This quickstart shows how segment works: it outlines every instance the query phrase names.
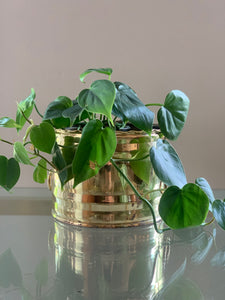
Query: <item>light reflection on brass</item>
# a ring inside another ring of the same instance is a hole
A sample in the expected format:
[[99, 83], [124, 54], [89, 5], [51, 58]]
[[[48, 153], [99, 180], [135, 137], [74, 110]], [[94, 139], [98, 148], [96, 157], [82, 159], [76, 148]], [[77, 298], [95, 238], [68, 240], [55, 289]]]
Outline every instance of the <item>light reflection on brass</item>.
[[[73, 295], [79, 294], [80, 299], [152, 299], [152, 295], [157, 294], [162, 288], [164, 280], [163, 275], [163, 236], [156, 233], [153, 226], [149, 226], [133, 228], [104, 229], [79, 227], [69, 226], [66, 224], [55, 222], [55, 229], [54, 244], [56, 273], [60, 279], [61, 289], [67, 291], [68, 300]], [[70, 287], [67, 286], [71, 283]], [[67, 287], [65, 290], [64, 285]]]
[[[109, 161], [104, 167], [100, 169], [99, 173], [95, 176], [78, 185], [74, 190], [73, 185], [73, 180], [68, 181], [62, 189], [58, 175], [54, 173], [49, 174], [49, 185], [54, 197], [54, 203], [53, 216], [58, 220], [76, 225], [102, 227], [118, 227], [137, 226], [141, 224], [152, 224], [152, 217], [148, 207], [135, 194], [127, 182], [120, 175]], [[117, 148], [113, 157], [118, 165], [140, 193], [150, 200], [157, 213], [158, 202], [161, 195], [161, 192], [147, 193], [150, 190], [163, 188], [162, 182], [155, 175], [149, 158], [140, 159], [149, 154], [150, 147], [155, 144], [158, 138], [157, 131], [150, 136], [140, 131], [117, 132]], [[57, 131], [57, 140], [68, 163], [73, 162], [68, 160], [68, 157], [73, 157], [81, 135], [79, 131]], [[137, 159], [131, 162], [127, 159]], [[156, 218], [159, 219], [159, 214]]]

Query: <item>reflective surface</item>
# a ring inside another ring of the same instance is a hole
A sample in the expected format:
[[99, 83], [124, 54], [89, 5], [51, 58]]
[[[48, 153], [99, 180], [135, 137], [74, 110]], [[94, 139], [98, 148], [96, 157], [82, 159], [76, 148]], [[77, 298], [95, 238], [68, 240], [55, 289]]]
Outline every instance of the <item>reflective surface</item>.
[[[122, 227], [137, 226], [141, 224], [153, 223], [153, 219], [150, 211], [146, 203], [139, 199], [124, 178], [123, 178], [109, 161], [105, 166], [101, 168], [98, 174], [79, 184], [74, 188], [74, 180], [72, 179], [67, 182], [62, 189], [58, 174], [54, 173], [50, 173], [49, 180], [49, 186], [54, 196], [54, 207], [53, 214], [59, 221], [63, 221], [71, 224], [80, 225], [88, 227]], [[120, 131], [116, 132], [117, 142], [117, 147], [113, 157], [116, 161], [117, 166], [128, 178], [141, 195], [148, 199], [154, 208], [158, 206], [161, 195], [160, 189], [164, 188], [163, 184], [155, 174], [149, 158], [149, 149], [156, 144], [158, 137], [157, 130], [154, 130], [151, 136], [141, 131], [136, 131], [132, 130], [124, 132]], [[74, 130], [57, 130], [57, 141], [60, 146], [64, 158], [68, 165], [72, 164], [73, 157], [81, 137], [81, 132]], [[70, 167], [67, 175], [71, 178], [72, 172]], [[157, 213], [156, 218], [160, 219]]]
[[69, 300], [73, 299], [112, 300], [172, 299], [188, 299], [192, 300], [205, 299], [225, 299], [225, 232], [213, 224], [203, 228], [199, 227], [185, 230], [169, 231], [162, 235], [158, 235], [151, 226], [142, 226], [135, 228], [119, 228], [111, 229], [76, 227], [55, 222], [50, 215], [50, 201], [46, 201], [43, 206], [43, 199], [39, 201], [30, 199], [31, 207], [27, 208], [28, 200], [20, 199], [16, 202], [20, 209], [17, 214], [10, 207], [14, 200], [9, 200], [8, 204], [0, 198], [0, 299], [15, 300], [20, 299], [52, 299]]

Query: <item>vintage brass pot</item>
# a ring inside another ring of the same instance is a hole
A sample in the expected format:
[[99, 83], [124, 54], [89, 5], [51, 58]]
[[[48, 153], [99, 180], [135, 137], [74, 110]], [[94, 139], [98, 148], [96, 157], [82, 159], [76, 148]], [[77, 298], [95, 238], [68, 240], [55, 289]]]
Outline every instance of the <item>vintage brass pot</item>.
[[[53, 215], [57, 220], [71, 224], [92, 227], [122, 227], [135, 226], [152, 223], [152, 217], [147, 205], [138, 198], [125, 180], [121, 176], [112, 164], [109, 161], [104, 167], [100, 169], [99, 173], [95, 176], [73, 188], [73, 179], [69, 180], [62, 189], [57, 173], [51, 173], [49, 176], [49, 187], [53, 194], [54, 202]], [[127, 176], [139, 192], [140, 194], [145, 196], [152, 204], [155, 209], [157, 219], [159, 219], [158, 211], [157, 207], [161, 193], [160, 191], [149, 193], [150, 190], [158, 190], [163, 187], [162, 183], [154, 173], [149, 157], [145, 158], [149, 153], [150, 147], [156, 143], [158, 136], [156, 130], [150, 136], [143, 132], [130, 130], [126, 132], [120, 131], [117, 132], [117, 147], [113, 157], [119, 167]], [[57, 140], [67, 164], [71, 163], [78, 144], [81, 137], [81, 132], [73, 130], [57, 130]]]

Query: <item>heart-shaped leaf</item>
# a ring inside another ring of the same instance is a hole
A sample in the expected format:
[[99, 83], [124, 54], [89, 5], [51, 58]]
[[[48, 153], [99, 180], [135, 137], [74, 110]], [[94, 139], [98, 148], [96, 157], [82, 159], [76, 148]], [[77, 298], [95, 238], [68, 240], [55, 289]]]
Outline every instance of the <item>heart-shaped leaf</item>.
[[161, 131], [168, 139], [172, 140], [176, 140], [184, 126], [187, 116], [189, 108], [189, 100], [187, 96], [182, 92], [178, 90], [172, 90], [166, 97], [164, 104], [159, 110], [157, 116], [158, 121]]
[[1, 186], [8, 191], [16, 184], [20, 176], [20, 169], [19, 164], [14, 158], [10, 158], [9, 160], [4, 156], [0, 156], [0, 186]]
[[96, 68], [92, 69], [94, 68], [90, 69], [88, 69], [81, 74], [80, 77], [80, 81], [83, 82], [84, 82], [84, 79], [89, 73], [94, 72], [105, 74], [110, 76], [112, 73], [112, 69], [110, 68], [100, 68], [94, 69]]
[[188, 183], [181, 189], [176, 186], [172, 186], [167, 189], [162, 196], [160, 200], [159, 207], [159, 213], [163, 220], [167, 225], [173, 229], [186, 228], [184, 227], [196, 226], [200, 225], [205, 219], [208, 213], [209, 201], [207, 196], [198, 185], [192, 183]]
[[64, 117], [63, 114], [64, 111], [69, 108], [73, 106], [73, 104], [72, 100], [65, 96], [59, 96], [59, 97], [49, 104], [46, 110], [44, 115], [43, 120], [52, 120], [52, 122], [56, 128], [65, 128], [69, 126], [70, 126], [70, 121], [69, 119]]
[[27, 152], [24, 146], [21, 142], [15, 142], [14, 144], [14, 148], [13, 155], [16, 160], [20, 163], [26, 164], [28, 165], [32, 165], [32, 164], [29, 157]]
[[26, 122], [26, 120], [24, 117], [24, 116], [28, 119], [30, 116], [32, 112], [34, 107], [36, 94], [35, 93], [34, 89], [31, 89], [31, 93], [26, 99], [19, 102], [17, 111], [16, 116], [16, 123], [21, 127], [17, 128], [18, 133], [20, 131]]
[[84, 127], [81, 139], [76, 152], [73, 162], [73, 173], [75, 178], [74, 183], [74, 187], [81, 182], [86, 180], [91, 177], [97, 174], [100, 168], [104, 166], [110, 159], [114, 153], [116, 148], [117, 141], [115, 133], [112, 129], [108, 127], [103, 129], [102, 126], [102, 122], [98, 120], [92, 120]]
[[214, 202], [215, 198], [212, 190], [208, 182], [205, 178], [200, 177], [196, 179], [195, 182], [201, 189], [205, 192], [209, 199], [209, 210], [212, 211], [212, 203]]
[[35, 148], [36, 148], [41, 151], [51, 154], [52, 149], [55, 143], [56, 138], [55, 133], [55, 131], [51, 124], [47, 123], [48, 122], [44, 122], [39, 125], [34, 125], [31, 129], [30, 133], [30, 137], [31, 141]]
[[21, 269], [12, 252], [11, 249], [8, 249], [0, 255], [0, 286], [5, 288], [9, 288], [12, 284], [15, 287], [22, 287], [22, 281], [23, 281]]
[[215, 200], [212, 205], [212, 211], [215, 218], [220, 227], [224, 229], [225, 231], [225, 198], [222, 202], [222, 200]]
[[85, 89], [81, 91], [78, 97], [78, 102], [80, 106], [90, 112], [95, 113], [103, 114], [103, 115], [107, 116], [110, 121], [113, 122], [112, 119], [111, 115], [113, 103], [115, 98], [115, 89], [114, 85], [111, 81], [107, 80], [98, 80], [93, 82], [90, 88], [91, 89]]
[[143, 130], [147, 132], [151, 132], [154, 118], [154, 113], [149, 110], [141, 101], [137, 96], [135, 92], [127, 85], [123, 83], [119, 82], [115, 82], [116, 92], [116, 96], [113, 107], [112, 113], [123, 121], [128, 121], [138, 128]]
[[187, 183], [187, 181], [185, 173], [181, 162], [179, 158], [179, 157], [174, 149], [168, 142], [164, 140], [158, 139], [157, 143], [156, 144], [156, 148], [154, 145], [150, 150], [150, 157], [154, 170], [156, 174], [162, 182], [163, 181], [167, 186], [175, 185], [181, 188]]
[[22, 127], [18, 124], [12, 119], [7, 117], [2, 117], [4, 118], [0, 118], [0, 127], [15, 128], [19, 128]]
[[70, 119], [70, 123], [72, 126], [77, 117], [81, 114], [84, 109], [79, 106], [81, 105], [79, 105], [77, 100], [76, 100], [74, 101], [73, 102], [73, 106], [68, 108], [67, 109], [63, 111], [62, 115], [64, 118], [68, 118]]
[[43, 182], [44, 184], [47, 178], [47, 164], [45, 160], [44, 159], [40, 159], [38, 163], [34, 170], [33, 175], [33, 177], [34, 181], [42, 184]]

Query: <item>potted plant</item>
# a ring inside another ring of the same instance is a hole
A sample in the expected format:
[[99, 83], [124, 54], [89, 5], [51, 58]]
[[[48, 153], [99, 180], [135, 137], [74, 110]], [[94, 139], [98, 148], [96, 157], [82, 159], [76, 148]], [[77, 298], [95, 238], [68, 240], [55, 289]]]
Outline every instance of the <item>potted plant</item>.
[[[82, 209], [82, 216], [89, 214], [88, 207], [95, 204], [95, 186], [106, 185], [105, 193], [97, 210], [102, 214], [102, 204], [108, 203], [107, 212], [103, 211], [103, 215], [107, 215], [106, 223], [110, 221], [111, 198], [107, 193], [107, 189], [111, 189], [111, 181], [115, 177], [117, 181], [112, 187], [120, 185], [118, 196], [120, 205], [129, 215], [135, 205], [135, 214], [130, 216], [129, 223], [135, 218], [139, 203], [144, 204], [145, 208], [141, 209], [146, 219], [146, 206], [158, 233], [168, 229], [159, 229], [157, 225], [157, 211], [169, 228], [181, 228], [203, 224], [210, 210], [221, 227], [225, 229], [225, 222], [224, 218], [225, 210], [224, 202], [220, 200], [215, 200], [211, 189], [207, 181], [203, 178], [196, 179], [195, 183], [188, 183], [182, 164], [176, 152], [167, 140], [176, 140], [185, 124], [189, 107], [189, 99], [182, 91], [174, 90], [167, 95], [163, 104], [155, 103], [144, 105], [138, 97], [134, 90], [124, 83], [111, 81], [112, 68], [87, 69], [79, 76], [82, 82], [89, 73], [94, 72], [105, 74], [110, 77], [94, 81], [89, 88], [83, 89], [74, 101], [64, 95], [51, 102], [46, 109], [44, 115], [40, 113], [36, 105], [34, 89], [28, 98], [20, 102], [18, 106], [15, 120], [9, 117], [0, 118], [0, 127], [16, 128], [18, 134], [24, 126], [28, 125], [25, 136], [22, 141], [11, 142], [6, 138], [0, 140], [13, 146], [13, 158], [0, 156], [0, 185], [8, 191], [18, 182], [20, 174], [20, 163], [34, 166], [34, 180], [43, 184], [47, 178], [47, 172], [50, 171], [49, 182], [56, 199], [55, 206], [56, 218], [73, 223], [74, 211], [79, 211], [80, 205], [86, 204]], [[128, 144], [132, 146], [128, 151], [124, 150], [124, 134], [134, 131], [138, 136], [131, 136]], [[160, 106], [157, 115], [158, 131], [154, 131], [154, 114], [148, 107], [155, 105]], [[40, 125], [34, 124], [30, 117], [34, 108], [41, 117]], [[146, 180], [145, 176], [148, 172], [157, 174], [152, 181]], [[84, 192], [91, 190], [93, 198], [88, 194], [88, 204]], [[129, 177], [129, 171], [125, 162], [129, 163], [129, 169], [133, 170], [132, 178]], [[121, 190], [131, 194], [128, 198], [121, 194]], [[157, 136], [152, 144], [151, 134], [154, 132]], [[154, 200], [160, 196], [160, 202], [155, 205]], [[119, 209], [120, 218], [124, 212]], [[63, 143], [58, 141], [63, 135]], [[121, 143], [118, 134], [122, 134]], [[102, 183], [102, 178], [106, 178], [110, 177]], [[94, 177], [93, 187], [90, 183]], [[163, 187], [161, 181], [165, 184], [167, 188]], [[91, 213], [92, 220], [96, 217]], [[118, 147], [122, 149], [120, 154]], [[157, 184], [151, 184], [156, 180]], [[105, 195], [109, 196], [106, 201]]]

